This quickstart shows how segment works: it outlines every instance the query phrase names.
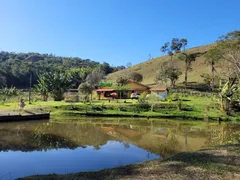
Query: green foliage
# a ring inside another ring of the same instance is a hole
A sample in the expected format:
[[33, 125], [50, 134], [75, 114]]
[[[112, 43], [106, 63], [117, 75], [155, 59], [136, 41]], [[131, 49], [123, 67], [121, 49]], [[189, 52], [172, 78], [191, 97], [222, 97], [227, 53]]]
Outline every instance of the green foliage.
[[40, 75], [39, 76], [39, 80], [37, 86], [36, 84], [36, 88], [41, 94], [44, 98], [42, 99], [46, 100], [48, 93], [51, 93], [52, 96], [55, 101], [59, 101], [63, 100], [64, 97], [63, 96], [64, 94], [71, 85], [71, 76], [65, 72], [47, 72]]
[[179, 59], [184, 61], [185, 63], [185, 81], [184, 81], [186, 86], [187, 86], [188, 80], [188, 71], [192, 70], [191, 66], [193, 61], [195, 61], [198, 55], [197, 53], [189, 53], [183, 52], [179, 55]]
[[103, 72], [97, 71], [96, 72], [92, 72], [89, 74], [88, 75], [86, 79], [86, 81], [88, 84], [88, 85], [92, 87], [92, 89], [98, 88], [99, 85], [104, 76]]
[[138, 101], [141, 105], [142, 104], [146, 102], [146, 98], [148, 94], [147, 90], [146, 92], [145, 90], [143, 93], [142, 92], [138, 99]]
[[9, 88], [5, 87], [1, 89], [0, 90], [0, 95], [2, 98], [2, 103], [3, 103], [9, 98], [14, 97], [12, 96], [17, 96], [19, 93], [19, 91], [14, 87]]
[[152, 113], [154, 109], [154, 105], [159, 102], [161, 101], [161, 99], [157, 94], [153, 93], [151, 93], [147, 98], [148, 101], [151, 105], [151, 111]]
[[37, 85], [35, 85], [35, 90], [41, 94], [42, 98], [43, 101], [47, 101], [48, 97], [48, 95], [50, 92], [51, 91], [49, 82], [48, 81], [50, 80], [46, 79], [49, 77], [45, 74], [41, 75], [40, 75], [37, 82]]
[[1, 51], [0, 54], [0, 68], [1, 66], [0, 75], [0, 86], [5, 85], [10, 86], [12, 85], [18, 88], [26, 88], [26, 85], [29, 81], [30, 71], [33, 75], [32, 81], [34, 86], [36, 83], [37, 85], [38, 75], [45, 72], [65, 71], [69, 71], [74, 78], [72, 80], [75, 87], [79, 87], [78, 86], [86, 77], [89, 73], [93, 71], [92, 69], [97, 69], [103, 71], [104, 74], [108, 74], [126, 68], [123, 66], [112, 67], [105, 63], [101, 64], [98, 62], [92, 61], [88, 59], [83, 59], [76, 57], [71, 58], [69, 57], [64, 57], [56, 56], [52, 54], [26, 53], [16, 53]]
[[134, 72], [133, 72], [129, 74], [129, 79], [136, 82], [140, 82], [143, 81], [143, 77], [140, 73]]
[[217, 44], [218, 53], [220, 54], [223, 60], [225, 60], [226, 63], [224, 64], [227, 68], [229, 72], [229, 77], [238, 77], [236, 78], [240, 79], [240, 31], [235, 31], [228, 33], [220, 38], [220, 39]]
[[5, 74], [3, 70], [0, 70], [0, 86], [2, 86], [6, 85], [6, 81], [7, 83], [6, 79]]
[[93, 87], [88, 84], [88, 83], [85, 82], [79, 85], [81, 86], [78, 87], [78, 91], [84, 95], [86, 96], [84, 98], [87, 102], [89, 100], [89, 96], [92, 92], [93, 91]]
[[207, 73], [204, 73], [200, 75], [203, 79], [206, 84], [210, 87], [211, 87], [212, 79], [211, 75]]
[[122, 77], [118, 77], [120, 78], [116, 79], [116, 84], [117, 82], [118, 86], [124, 86], [122, 85], [127, 84], [128, 80], [129, 79]]
[[185, 51], [185, 46], [186, 48], [188, 41], [187, 43], [187, 39], [173, 38], [170, 44], [169, 42], [163, 43], [165, 44], [161, 47], [160, 51], [164, 53], [164, 54], [166, 53], [171, 56], [171, 60], [174, 53], [178, 53], [182, 51], [181, 50], [183, 47]]
[[84, 67], [80, 68], [72, 68], [67, 71], [68, 74], [70, 75], [72, 83], [72, 87], [74, 88], [78, 88], [79, 85], [86, 80], [87, 75], [94, 71], [95, 71], [99, 68], [98, 67], [94, 68], [88, 67]]
[[176, 83], [176, 82], [181, 74], [182, 74], [180, 70], [177, 68], [170, 65], [162, 64], [164, 65], [162, 65], [160, 70], [156, 76], [156, 78], [155, 78], [157, 82], [160, 81], [165, 82], [167, 85], [167, 80], [169, 79], [171, 83], [172, 88], [174, 88]]
[[239, 93], [240, 89], [240, 85], [236, 83], [237, 78], [232, 78], [234, 79], [229, 79], [227, 83], [222, 87], [220, 94], [221, 99], [222, 103], [222, 110], [224, 110], [228, 115], [230, 114], [231, 106], [230, 106], [232, 101], [233, 101], [234, 94]]
[[136, 109], [141, 112], [142, 111], [148, 112], [151, 108], [151, 105], [147, 102], [142, 103], [136, 104]]

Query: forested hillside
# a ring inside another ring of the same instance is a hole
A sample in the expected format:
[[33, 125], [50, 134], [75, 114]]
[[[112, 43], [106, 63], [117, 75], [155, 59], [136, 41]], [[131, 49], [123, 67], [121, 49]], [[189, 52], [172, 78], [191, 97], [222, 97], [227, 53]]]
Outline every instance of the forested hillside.
[[1, 51], [0, 54], [0, 87], [5, 86], [14, 86], [20, 88], [28, 88], [29, 86], [30, 74], [32, 74], [32, 80], [33, 86], [37, 81], [37, 75], [44, 72], [63, 71], [75, 71], [76, 69], [89, 72], [93, 69], [97, 69], [101, 71], [106, 75], [108, 74], [125, 68], [124, 66], [112, 67], [107, 63], [105, 61], [102, 65], [98, 62], [87, 59], [82, 59], [78, 57], [63, 57], [57, 56], [50, 54], [28, 53], [18, 53]]

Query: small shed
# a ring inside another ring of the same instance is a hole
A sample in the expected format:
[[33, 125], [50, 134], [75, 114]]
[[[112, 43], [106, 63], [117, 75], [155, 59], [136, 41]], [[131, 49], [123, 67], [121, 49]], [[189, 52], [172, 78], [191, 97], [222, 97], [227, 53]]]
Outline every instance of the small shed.
[[163, 100], [166, 100], [168, 95], [168, 89], [166, 88], [158, 88], [154, 87], [156, 88], [150, 88], [150, 92], [153, 93], [154, 93], [159, 96], [161, 96], [159, 97]]

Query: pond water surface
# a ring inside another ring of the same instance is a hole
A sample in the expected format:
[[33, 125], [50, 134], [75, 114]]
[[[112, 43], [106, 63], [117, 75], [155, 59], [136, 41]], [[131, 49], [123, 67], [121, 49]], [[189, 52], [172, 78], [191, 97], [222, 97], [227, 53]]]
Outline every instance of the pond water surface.
[[206, 147], [229, 143], [240, 143], [240, 125], [236, 124], [220, 124], [199, 122], [195, 123], [184, 121], [157, 120], [153, 121], [125, 119], [99, 119], [87, 118], [89, 119], [66, 120], [66, 122], [48, 121], [36, 121], [26, 122], [0, 123], [0, 179], [14, 179], [20, 177], [39, 174], [48, 174], [52, 173], [61, 174], [97, 170], [142, 162], [148, 160], [163, 158], [180, 152], [189, 151], [194, 151]]

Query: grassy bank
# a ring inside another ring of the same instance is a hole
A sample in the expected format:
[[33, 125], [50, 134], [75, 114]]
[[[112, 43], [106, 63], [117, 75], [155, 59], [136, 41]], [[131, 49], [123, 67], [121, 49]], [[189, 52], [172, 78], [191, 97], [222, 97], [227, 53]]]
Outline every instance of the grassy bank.
[[[26, 109], [32, 111], [41, 109], [47, 111], [51, 111], [51, 116], [55, 117], [62, 116], [82, 116], [117, 117], [135, 117], [158, 118], [185, 119], [206, 120], [218, 120], [220, 116], [224, 120], [240, 120], [239, 116], [226, 116], [225, 113], [214, 107], [214, 103], [210, 98], [204, 97], [188, 97], [184, 97], [181, 105], [181, 109], [178, 108], [178, 102], [173, 101], [171, 102], [159, 102], [154, 104], [153, 112], [151, 109], [151, 104], [144, 103], [140, 105], [137, 100], [121, 100], [115, 101], [99, 100], [95, 100], [90, 103], [84, 103], [80, 102], [76, 103], [66, 102], [62, 101], [58, 102], [50, 101], [46, 102], [40, 101], [34, 102], [31, 104], [27, 104]], [[18, 103], [11, 103], [0, 104], [0, 111], [18, 111]]]
[[72, 174], [60, 175], [49, 175], [26, 177], [20, 179], [29, 180], [54, 180], [85, 179], [83, 180], [90, 179], [139, 179], [137, 180], [146, 179], [185, 179], [183, 180], [190, 179], [240, 179], [240, 145], [226, 145], [213, 148], [205, 149], [195, 152], [187, 152], [178, 154], [166, 159], [160, 160], [156, 160], [145, 162], [139, 164], [131, 165], [110, 169], [103, 170], [95, 172], [85, 172]]

